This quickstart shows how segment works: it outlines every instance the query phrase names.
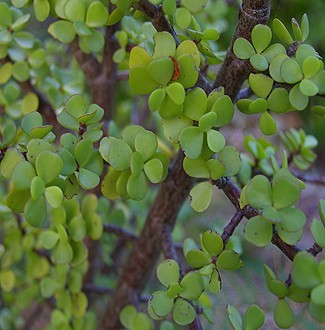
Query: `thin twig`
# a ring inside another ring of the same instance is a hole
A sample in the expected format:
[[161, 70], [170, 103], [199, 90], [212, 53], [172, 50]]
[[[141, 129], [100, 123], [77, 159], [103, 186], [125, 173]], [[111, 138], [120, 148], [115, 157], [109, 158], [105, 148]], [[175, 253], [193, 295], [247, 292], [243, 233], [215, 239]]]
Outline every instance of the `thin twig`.
[[103, 224], [104, 232], [114, 234], [122, 238], [131, 242], [133, 242], [137, 241], [138, 237], [137, 235], [125, 229], [113, 224]]
[[238, 210], [227, 225], [224, 228], [223, 232], [221, 236], [225, 245], [227, 244], [230, 238], [233, 234], [235, 230], [243, 218], [244, 216], [243, 212], [240, 210]]

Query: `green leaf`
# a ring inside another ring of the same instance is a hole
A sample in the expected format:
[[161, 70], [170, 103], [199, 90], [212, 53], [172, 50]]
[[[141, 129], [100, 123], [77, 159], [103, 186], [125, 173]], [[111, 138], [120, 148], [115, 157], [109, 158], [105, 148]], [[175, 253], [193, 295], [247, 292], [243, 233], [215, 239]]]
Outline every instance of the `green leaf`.
[[277, 125], [275, 120], [269, 112], [263, 112], [260, 117], [259, 121], [259, 125], [261, 132], [265, 135], [272, 135], [276, 133], [277, 129]]
[[134, 142], [135, 150], [139, 152], [141, 155], [144, 161], [145, 162], [153, 156], [156, 151], [158, 146], [158, 142], [157, 137], [153, 132], [149, 131], [142, 131], [137, 134], [136, 134]]
[[131, 89], [133, 93], [141, 95], [148, 94], [152, 92], [154, 90], [159, 86], [159, 83], [154, 80], [151, 76], [147, 68], [143, 67], [136, 67], [130, 70], [129, 80], [129, 84]]
[[51, 207], [56, 208], [57, 208], [62, 204], [63, 200], [63, 195], [62, 191], [59, 187], [55, 186], [53, 186], [45, 188], [45, 195], [46, 199]]
[[267, 285], [270, 292], [278, 297], [282, 299], [285, 298], [288, 292], [288, 289], [286, 285], [281, 281], [277, 279], [269, 279], [271, 280], [267, 280]]
[[259, 97], [264, 98], [266, 98], [269, 94], [270, 93], [273, 86], [273, 79], [263, 74], [255, 74], [251, 73], [249, 76], [249, 84], [254, 93]]
[[136, 47], [133, 47], [130, 53], [129, 66], [130, 70], [135, 69], [133, 68], [140, 67], [147, 68], [151, 62], [152, 60], [152, 58], [144, 48], [138, 46], [134, 46]]
[[304, 213], [300, 210], [295, 208], [284, 208], [279, 211], [282, 217], [281, 226], [282, 229], [289, 232], [295, 232], [301, 229], [302, 229], [306, 222], [306, 217]]
[[164, 172], [163, 164], [162, 163], [159, 159], [155, 158], [154, 158], [150, 160], [144, 165], [144, 171], [149, 180], [153, 183], [158, 183], [162, 180]]
[[223, 176], [224, 176], [226, 172], [226, 168], [222, 162], [216, 159], [209, 159], [206, 163], [210, 172], [210, 176], [213, 180], [217, 180]]
[[171, 98], [174, 103], [178, 105], [182, 105], [184, 103], [185, 99], [185, 92], [184, 87], [179, 83], [175, 82], [166, 87], [166, 91], [167, 95]]
[[148, 103], [150, 111], [153, 111], [158, 110], [164, 100], [166, 95], [166, 91], [165, 88], [158, 88], [151, 93], [148, 100]]
[[39, 106], [39, 100], [38, 96], [34, 93], [30, 92], [25, 95], [22, 100], [22, 113], [25, 115], [37, 110]]
[[263, 247], [268, 245], [271, 241], [273, 233], [272, 223], [260, 216], [256, 216], [252, 218], [246, 223], [245, 230], [245, 238], [250, 242], [255, 245], [259, 247]]
[[285, 60], [289, 58], [285, 53], [284, 54], [280, 54], [275, 56], [271, 61], [269, 68], [269, 71], [272, 78], [277, 82], [284, 82], [284, 79], [282, 78], [281, 71], [282, 64]]
[[324, 226], [325, 224], [325, 200], [323, 199], [322, 198], [319, 202], [318, 207], [318, 211], [323, 224]]
[[314, 96], [319, 92], [319, 90], [318, 88], [312, 81], [307, 79], [303, 79], [299, 84], [299, 88], [302, 93], [303, 94], [309, 97]]
[[246, 190], [246, 198], [248, 203], [252, 206], [257, 208], [261, 208], [267, 206], [272, 206], [273, 202], [272, 198], [272, 194], [271, 185], [267, 177], [266, 177], [262, 175], [256, 175], [248, 184]]
[[178, 283], [180, 274], [179, 273], [179, 267], [176, 261], [172, 259], [166, 259], [158, 265], [157, 270], [157, 276], [159, 280], [163, 285], [167, 287], [172, 283]]
[[30, 198], [31, 196], [29, 190], [13, 190], [11, 191], [10, 191], [6, 199], [6, 205], [12, 209], [14, 211], [20, 213], [24, 212], [24, 208], [27, 202]]
[[321, 283], [321, 280], [318, 268], [318, 264], [315, 258], [307, 252], [304, 251], [297, 254], [294, 259], [292, 271], [292, 278], [294, 283], [301, 288], [306, 289], [311, 289]]
[[274, 320], [277, 326], [282, 329], [287, 329], [291, 327], [293, 323], [293, 314], [291, 309], [288, 303], [283, 299], [279, 299], [276, 304], [274, 312]]
[[251, 43], [247, 40], [243, 38], [237, 38], [234, 43], [233, 50], [236, 56], [241, 59], [248, 59], [255, 54], [255, 51]]
[[211, 263], [211, 261], [209, 257], [202, 251], [200, 250], [195, 249], [188, 251], [188, 252], [185, 257], [186, 257], [186, 260], [189, 266], [193, 268], [200, 268], [207, 265]]
[[209, 168], [208, 168], [206, 160], [200, 157], [199, 157], [195, 159], [191, 159], [187, 157], [185, 157], [183, 163], [183, 167], [185, 172], [190, 176], [196, 178], [209, 178], [210, 174]]
[[201, 117], [201, 116], [205, 114], [207, 107], [207, 98], [206, 94], [203, 89], [197, 87], [193, 89], [187, 93], [185, 98], [183, 114], [190, 118], [190, 119], [198, 121]]
[[203, 132], [197, 127], [196, 127], [190, 126], [192, 127], [187, 127], [183, 129], [179, 137], [180, 144], [185, 154], [188, 158], [194, 159], [199, 157], [201, 153], [203, 144], [203, 140], [204, 136]]
[[47, 215], [47, 209], [45, 199], [43, 196], [36, 200], [35, 200], [31, 198], [25, 205], [24, 214], [27, 222], [31, 225], [38, 228], [42, 227], [45, 223]]
[[104, 196], [108, 198], [113, 200], [118, 198], [120, 196], [119, 195], [116, 189], [116, 184], [122, 172], [118, 171], [111, 167], [110, 167], [107, 174], [105, 176], [101, 186], [101, 190]]
[[259, 71], [264, 71], [268, 69], [269, 65], [267, 60], [263, 55], [259, 54], [254, 54], [254, 55], [250, 57], [250, 62], [253, 68], [254, 68]]
[[311, 292], [311, 300], [314, 304], [322, 306], [325, 306], [325, 284], [321, 284], [314, 288]]
[[193, 56], [188, 54], [184, 54], [177, 59], [180, 69], [180, 77], [176, 80], [181, 84], [182, 84], [184, 88], [188, 88], [193, 87], [196, 83], [198, 79], [198, 69], [197, 65], [196, 60]]
[[45, 185], [43, 180], [39, 177], [35, 176], [32, 180], [31, 185], [31, 195], [33, 199], [38, 199], [44, 194], [45, 190]]
[[110, 140], [109, 155], [108, 157], [110, 165], [115, 169], [119, 171], [123, 171], [129, 168], [132, 154], [133, 153], [130, 147], [125, 141], [113, 138], [109, 138]]
[[209, 0], [198, 0], [194, 1], [188, 0], [182, 0], [181, 3], [181, 5], [185, 7], [193, 13], [197, 13], [203, 10], [206, 5], [208, 1]]
[[71, 22], [60, 20], [51, 24], [48, 29], [48, 33], [54, 37], [52, 38], [58, 39], [60, 42], [68, 44], [68, 43], [72, 42], [76, 35], [76, 33]]
[[148, 189], [148, 187], [146, 179], [144, 174], [143, 172], [137, 177], [135, 177], [135, 176], [131, 174], [126, 186], [127, 192], [131, 199], [136, 200], [141, 200], [146, 196]]
[[68, 114], [73, 117], [76, 118], [78, 118], [85, 113], [85, 104], [82, 96], [77, 94], [76, 95], [72, 95], [72, 96], [68, 98], [65, 104], [65, 108]]
[[224, 174], [224, 176], [228, 177], [236, 175], [240, 170], [242, 165], [242, 163], [239, 152], [234, 147], [230, 146], [227, 146], [221, 150], [218, 156], [218, 160], [226, 167], [226, 171]]
[[0, 2], [0, 24], [6, 26], [11, 26], [12, 22], [12, 17], [11, 13], [9, 9], [9, 7], [6, 3], [2, 2], [1, 4]]
[[[0, 67], [0, 84], [4, 84], [11, 78], [13, 65], [9, 62], [5, 63]], [[2, 4], [4, 3], [0, 3], [0, 5]], [[1, 6], [0, 8], [1, 10]]]
[[200, 54], [198, 50], [197, 45], [191, 40], [185, 40], [181, 42], [181, 43], [177, 48], [175, 54], [175, 58], [179, 59], [180, 58], [184, 55], [188, 55], [192, 58], [194, 59], [195, 67], [198, 68], [200, 64]]
[[179, 298], [175, 301], [173, 313], [173, 318], [176, 323], [180, 325], [186, 325], [192, 323], [195, 318], [195, 311], [191, 304], [184, 300]]
[[171, 80], [174, 70], [174, 64], [172, 60], [168, 57], [164, 57], [153, 60], [150, 64], [149, 63], [148, 69], [151, 79], [152, 79], [156, 82], [161, 85], [167, 85], [167, 83]]
[[53, 295], [56, 290], [58, 286], [56, 281], [53, 278], [49, 277], [45, 277], [45, 278], [41, 280], [40, 284], [41, 294], [44, 298], [49, 298]]
[[287, 90], [285, 88], [279, 87], [281, 88], [275, 88], [270, 94], [267, 101], [267, 105], [269, 109], [273, 112], [278, 113], [284, 113], [290, 110], [289, 94]]
[[83, 139], [79, 141], [75, 148], [74, 152], [74, 156], [76, 160], [80, 167], [83, 167], [87, 165], [88, 164], [93, 153], [93, 143], [88, 139]]
[[242, 318], [238, 311], [235, 307], [231, 305], [227, 305], [228, 318], [229, 318], [230, 323], [233, 327], [236, 330], [242, 330], [243, 328], [243, 323]]
[[[197, 271], [193, 271], [191, 272], [190, 272], [185, 275], [180, 283], [181, 287], [184, 289], [180, 294], [180, 296], [186, 299], [191, 300], [197, 300], [206, 289], [206, 285], [204, 279], [206, 278]], [[194, 251], [196, 250], [191, 250]]]
[[9, 269], [5, 269], [7, 270], [2, 270], [0, 273], [0, 285], [1, 289], [5, 292], [10, 292], [14, 289], [16, 282], [16, 277], [14, 273], [14, 272]]
[[104, 26], [106, 24], [108, 17], [108, 13], [107, 9], [104, 5], [104, 4], [99, 1], [95, 1], [90, 4], [87, 10], [86, 17], [86, 21], [85, 21], [88, 26], [93, 28], [100, 27]]
[[48, 1], [46, 0], [34, 0], [34, 8], [35, 16], [38, 21], [42, 22], [49, 16], [50, 10], [50, 5]]
[[54, 247], [57, 243], [59, 239], [59, 237], [58, 233], [52, 230], [45, 230], [40, 236], [40, 240], [41, 244], [45, 249], [50, 250], [54, 248]]
[[202, 244], [204, 248], [209, 254], [213, 256], [217, 256], [220, 254], [224, 247], [223, 241], [220, 235], [218, 235], [215, 231], [207, 230], [202, 236]]
[[135, 318], [137, 313], [136, 308], [132, 305], [126, 305], [121, 311], [119, 315], [119, 319], [120, 319], [122, 325], [127, 329], [132, 329], [133, 322]]
[[279, 170], [274, 176], [272, 183], [272, 188], [274, 207], [277, 209], [279, 209], [293, 206], [298, 200], [300, 196], [301, 190], [301, 186], [297, 178], [296, 178], [286, 169]]
[[304, 41], [308, 38], [309, 34], [309, 22], [308, 17], [305, 13], [302, 17], [300, 27], [301, 27], [302, 35], [302, 41]]
[[[241, 105], [243, 109], [239, 109], [243, 112], [247, 114], [251, 114], [262, 113], [262, 114], [267, 111], [268, 106], [267, 101], [263, 98], [258, 98], [254, 100], [253, 101], [249, 100], [249, 103], [243, 103], [243, 105]], [[249, 106], [247, 111], [247, 105]], [[243, 100], [241, 101], [245, 101], [247, 100]]]
[[84, 168], [80, 168], [78, 176], [77, 175], [78, 181], [81, 187], [87, 190], [93, 189], [94, 188], [99, 184], [100, 180], [99, 176], [93, 172], [89, 170]]
[[67, 0], [64, 6], [64, 11], [67, 18], [71, 21], [84, 21], [85, 16], [86, 12], [86, 7], [84, 2], [80, 2], [79, 0]]
[[30, 188], [33, 179], [36, 175], [34, 168], [29, 162], [25, 161], [20, 161], [15, 167], [12, 174], [12, 180], [14, 187], [18, 190], [26, 190]]
[[273, 22], [273, 29], [276, 35], [280, 40], [288, 45], [291, 45], [294, 41], [283, 23], [278, 19], [274, 19]]
[[292, 18], [291, 20], [291, 24], [295, 40], [301, 42], [303, 38], [302, 36], [302, 32], [300, 28], [299, 24], [295, 18]]
[[198, 212], [202, 212], [206, 210], [210, 204], [212, 196], [213, 186], [208, 182], [203, 182], [198, 184], [191, 189], [190, 194], [191, 205], [194, 210]]
[[305, 95], [301, 92], [298, 84], [297, 84], [290, 90], [289, 95], [290, 104], [295, 108], [298, 110], [302, 110], [306, 108], [308, 104], [309, 100], [309, 97]]
[[73, 251], [70, 244], [68, 242], [64, 242], [60, 241], [53, 250], [52, 255], [55, 263], [59, 265], [66, 264], [70, 263], [73, 257]]
[[324, 323], [325, 321], [325, 307], [320, 305], [315, 304], [312, 302], [311, 301], [308, 307], [309, 307], [309, 312], [314, 319], [320, 322]]
[[180, 7], [176, 9], [175, 14], [175, 21], [178, 27], [182, 30], [184, 30], [188, 28], [191, 22], [192, 16], [190, 12], [187, 8], [181, 7]]
[[164, 0], [162, 4], [162, 8], [165, 14], [168, 15], [172, 15], [176, 9], [176, 0]]
[[228, 95], [223, 95], [216, 100], [211, 110], [217, 114], [217, 120], [215, 124], [216, 127], [222, 127], [228, 125], [231, 121], [234, 115], [234, 106], [232, 102], [232, 101]]
[[21, 153], [15, 148], [11, 148], [6, 151], [5, 155], [0, 164], [1, 173], [6, 179], [10, 179], [12, 176], [13, 171], [15, 167], [19, 162], [24, 161], [24, 159]]
[[207, 132], [213, 128], [214, 127], [217, 120], [217, 116], [216, 113], [212, 112], [208, 112], [201, 117], [199, 121], [198, 126], [202, 132]]
[[265, 315], [262, 309], [257, 305], [250, 305], [247, 309], [245, 315], [244, 325], [244, 329], [251, 330], [259, 329], [260, 328], [264, 325], [265, 319]]
[[280, 71], [281, 76], [285, 82], [290, 84], [294, 84], [302, 80], [303, 79], [303, 75], [301, 71], [300, 67], [296, 60], [292, 58], [288, 58], [283, 61], [281, 66]]
[[36, 160], [36, 171], [38, 175], [42, 178], [45, 184], [46, 185], [58, 177], [62, 170], [63, 166], [63, 162], [60, 156], [57, 154], [53, 152], [49, 151], [42, 151], [38, 156]]
[[164, 57], [174, 56], [176, 48], [176, 44], [174, 39], [172, 35], [170, 33], [166, 32], [158, 32], [153, 35], [154, 40], [154, 48], [153, 59]]
[[165, 316], [170, 312], [173, 306], [174, 300], [174, 299], [169, 297], [166, 292], [162, 291], [157, 291], [152, 294], [152, 295], [149, 300], [148, 303], [151, 307], [152, 308], [154, 313], [158, 316], [164, 317]]
[[320, 247], [325, 248], [325, 230], [323, 224], [322, 224], [318, 221], [315, 218], [312, 222], [311, 227], [310, 227], [312, 235], [315, 241]]
[[232, 250], [224, 250], [218, 257], [216, 265], [217, 267], [223, 270], [236, 270], [242, 267], [242, 262], [240, 258], [239, 254], [238, 254]]
[[253, 28], [251, 36], [253, 45], [257, 52], [260, 53], [267, 48], [270, 43], [272, 38], [272, 34], [271, 29], [266, 25], [258, 24]]

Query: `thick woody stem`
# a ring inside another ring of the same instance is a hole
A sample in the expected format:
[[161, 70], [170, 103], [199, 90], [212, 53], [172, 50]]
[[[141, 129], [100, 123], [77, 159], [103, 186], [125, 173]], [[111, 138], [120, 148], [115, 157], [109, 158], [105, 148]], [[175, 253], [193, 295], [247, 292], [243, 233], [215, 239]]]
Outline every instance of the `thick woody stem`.
[[266, 24], [269, 18], [270, 12], [270, 0], [249, 0], [243, 2], [239, 12], [237, 27], [228, 50], [224, 61], [220, 69], [212, 86], [212, 88], [216, 88], [220, 86], [224, 87], [227, 95], [228, 95], [233, 99], [235, 99], [243, 83], [247, 78], [250, 72], [250, 67], [249, 62], [238, 59], [233, 52], [233, 45], [235, 40], [240, 37], [250, 40], [251, 32], [255, 25], [260, 24]]
[[[128, 260], [119, 279], [116, 290], [107, 307], [100, 329], [105, 330], [113, 330], [119, 328], [119, 312], [126, 305], [132, 303], [136, 304], [138, 300], [139, 295], [144, 288], [158, 259], [161, 250], [162, 236], [164, 226], [168, 224], [172, 230], [175, 223], [178, 212], [186, 199], [195, 180], [187, 176], [184, 171], [182, 165], [184, 157], [182, 153], [178, 153], [171, 170], [171, 174], [161, 186], [155, 201], [150, 210], [138, 240], [134, 245]], [[142, 11], [151, 21], [157, 31], [168, 31], [173, 35], [178, 45], [179, 41], [172, 27], [158, 8], [147, 1], [141, 0], [135, 5], [135, 8]], [[248, 36], [255, 24], [266, 22], [268, 18], [269, 12], [270, 1], [244, 1], [245, 14], [251, 5], [252, 10], [261, 10], [266, 15], [257, 19], [255, 15], [245, 15], [245, 19], [241, 21], [246, 24], [243, 28], [239, 28], [240, 34], [244, 34], [244, 30], [249, 29], [245, 34]], [[232, 80], [224, 85], [226, 92], [234, 101], [243, 81], [230, 79]], [[223, 71], [218, 74], [220, 81], [225, 82], [230, 76], [226, 74], [229, 69], [233, 75], [237, 76], [242, 75], [242, 70], [233, 69], [232, 64], [228, 61], [223, 67]], [[209, 94], [211, 88], [204, 78], [200, 76], [199, 81], [202, 88]], [[201, 329], [197, 323], [191, 325], [192, 329]], [[245, 72], [245, 79], [249, 72]], [[249, 24], [246, 22], [251, 19]]]

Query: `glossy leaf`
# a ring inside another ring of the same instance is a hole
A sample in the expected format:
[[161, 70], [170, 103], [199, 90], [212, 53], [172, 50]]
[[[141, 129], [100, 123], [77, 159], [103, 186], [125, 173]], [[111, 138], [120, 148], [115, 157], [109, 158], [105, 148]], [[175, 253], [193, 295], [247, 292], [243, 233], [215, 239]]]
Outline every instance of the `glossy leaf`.
[[179, 267], [176, 261], [172, 259], [166, 259], [158, 265], [157, 270], [157, 276], [160, 282], [167, 287], [172, 283], [178, 283], [180, 274], [179, 273]]
[[245, 230], [245, 238], [250, 242], [259, 247], [263, 247], [268, 245], [271, 241], [273, 233], [272, 223], [271, 223], [264, 218], [260, 216], [256, 216], [252, 218], [246, 223]]
[[212, 196], [213, 186], [208, 182], [203, 182], [198, 184], [191, 189], [190, 195], [191, 205], [194, 210], [198, 212], [202, 212], [206, 210], [210, 204]]

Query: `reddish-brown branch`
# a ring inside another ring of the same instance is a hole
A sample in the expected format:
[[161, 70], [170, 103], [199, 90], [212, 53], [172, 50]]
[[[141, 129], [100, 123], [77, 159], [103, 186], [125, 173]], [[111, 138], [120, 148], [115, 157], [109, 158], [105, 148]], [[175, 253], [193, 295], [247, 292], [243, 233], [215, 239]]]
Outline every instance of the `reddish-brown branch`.
[[243, 83], [247, 78], [250, 72], [250, 67], [249, 62], [238, 59], [233, 52], [233, 45], [235, 40], [240, 37], [250, 40], [251, 31], [256, 24], [266, 24], [269, 18], [270, 12], [270, 0], [248, 0], [243, 2], [241, 8], [239, 11], [239, 16], [236, 30], [228, 50], [224, 61], [217, 75], [212, 87], [215, 88], [221, 86], [225, 88], [227, 94], [233, 99], [235, 99]]
[[237, 211], [230, 221], [225, 227], [221, 236], [224, 243], [224, 245], [226, 245], [233, 234], [235, 230], [240, 223], [244, 216], [242, 211], [240, 210], [238, 211]]
[[[257, 210], [249, 206], [244, 207], [242, 210], [240, 209], [239, 200], [241, 192], [240, 188], [230, 179], [227, 178], [223, 178], [213, 182], [217, 187], [223, 191], [238, 211], [241, 211], [244, 216], [249, 219], [259, 214]], [[295, 245], [289, 245], [282, 241], [275, 231], [272, 238], [272, 243], [278, 247], [291, 261], [297, 253], [302, 250], [299, 246]]]
[[100, 329], [111, 330], [118, 328], [118, 319], [119, 311], [126, 305], [132, 303], [137, 303], [138, 297], [141, 292], [145, 287], [161, 251], [163, 225], [168, 225], [173, 228], [178, 212], [184, 201], [187, 197], [193, 182], [193, 179], [187, 176], [182, 168], [183, 154], [179, 153], [176, 158], [170, 174], [166, 181], [162, 184], [155, 201], [150, 210], [138, 240], [134, 245], [127, 262], [120, 277], [116, 290], [106, 310], [105, 316]]
[[[194, 182], [194, 179], [187, 176], [183, 169], [182, 164], [184, 156], [180, 152], [176, 157], [170, 175], [164, 183], [162, 183], [155, 201], [150, 210], [138, 240], [134, 245], [128, 260], [119, 279], [115, 292], [107, 306], [101, 326], [102, 330], [113, 330], [119, 327], [119, 321], [118, 316], [121, 309], [126, 305], [132, 303], [137, 303], [138, 297], [141, 292], [144, 288], [158, 258], [160, 253], [163, 226], [168, 224], [172, 229], [175, 223], [177, 215], [183, 203], [187, 197]], [[147, 1], [140, 0], [135, 6], [147, 15], [157, 30], [158, 31], [169, 31], [174, 37], [177, 43], [179, 42], [174, 30], [159, 10]], [[234, 100], [241, 86], [242, 81], [236, 81], [232, 80], [225, 85], [226, 92]], [[223, 73], [219, 73], [218, 76], [221, 81], [225, 81], [230, 78], [226, 73], [227, 69], [231, 70], [231, 74], [235, 75], [242, 75], [242, 70], [231, 69], [231, 63], [225, 66]], [[269, 1], [256, 1], [257, 5], [252, 0], [244, 2], [245, 11], [251, 5], [254, 10], [260, 6], [263, 10], [266, 2], [269, 9]], [[255, 15], [251, 17], [252, 22], [247, 26], [251, 29], [245, 33], [249, 34], [253, 25], [267, 21], [269, 10], [265, 10], [265, 16], [256, 19]], [[212, 89], [202, 76], [199, 81], [207, 93]], [[247, 28], [246, 23], [243, 29]]]

